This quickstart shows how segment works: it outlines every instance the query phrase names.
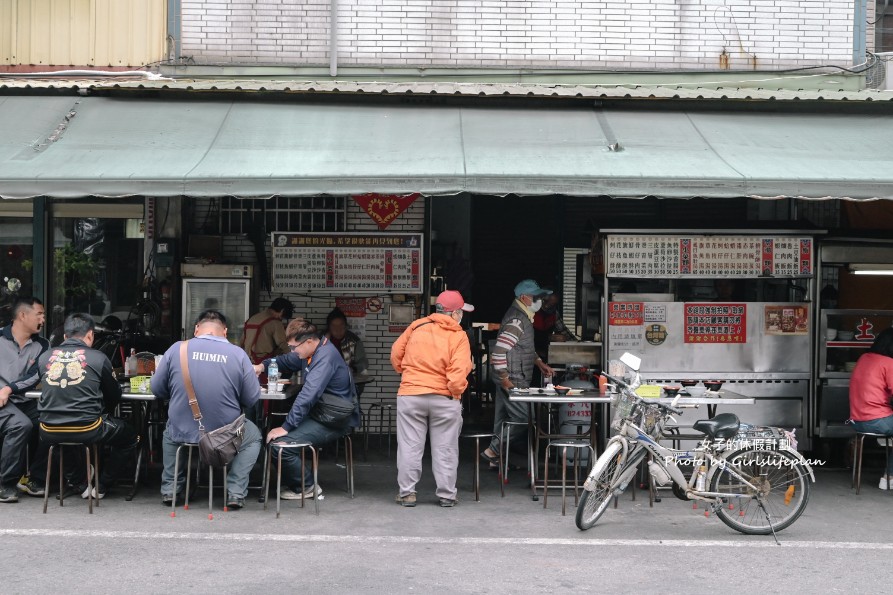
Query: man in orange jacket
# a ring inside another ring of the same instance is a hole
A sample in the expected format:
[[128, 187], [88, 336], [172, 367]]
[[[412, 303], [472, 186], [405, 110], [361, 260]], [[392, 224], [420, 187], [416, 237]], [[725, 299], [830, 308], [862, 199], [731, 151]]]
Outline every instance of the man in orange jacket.
[[416, 506], [416, 485], [420, 478], [427, 433], [431, 435], [432, 469], [437, 486], [436, 492], [441, 507], [453, 507], [457, 502], [458, 440], [462, 425], [461, 397], [468, 384], [467, 378], [472, 369], [471, 351], [467, 335], [460, 325], [463, 314], [475, 310], [457, 291], [443, 291], [436, 300], [436, 312], [412, 323], [391, 347], [391, 362], [394, 370], [402, 376], [397, 399], [397, 443], [398, 493], [396, 501], [404, 507]]

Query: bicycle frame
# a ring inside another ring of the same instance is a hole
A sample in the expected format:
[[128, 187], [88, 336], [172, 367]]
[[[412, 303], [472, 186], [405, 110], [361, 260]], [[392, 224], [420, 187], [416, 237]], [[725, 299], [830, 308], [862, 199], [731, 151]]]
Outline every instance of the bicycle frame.
[[[617, 475], [612, 483], [612, 489], [622, 491], [632, 478], [645, 455], [651, 452], [655, 462], [667, 471], [672, 481], [685, 491], [689, 499], [720, 503], [723, 499], [736, 498], [749, 498], [760, 489], [748, 480], [733, 463], [721, 456], [717, 456], [709, 447], [702, 444], [692, 450], [679, 450], [666, 447], [660, 444], [636, 425], [626, 421], [621, 428], [620, 433], [609, 440], [608, 445], [614, 442], [619, 442], [627, 457], [623, 467], [618, 470]], [[695, 489], [697, 478], [697, 469], [705, 465], [709, 467], [705, 479], [708, 486], [715, 471], [724, 469], [753, 492], [732, 493], [726, 492], [721, 493]], [[676, 461], [690, 460], [693, 470], [691, 478], [687, 480]]]

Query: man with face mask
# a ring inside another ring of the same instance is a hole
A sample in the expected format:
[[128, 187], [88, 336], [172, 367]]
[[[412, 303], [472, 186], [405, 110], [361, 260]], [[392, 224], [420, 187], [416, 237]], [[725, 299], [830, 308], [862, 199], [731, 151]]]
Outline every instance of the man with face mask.
[[542, 358], [546, 359], [548, 354], [548, 346], [551, 341], [564, 341], [577, 340], [576, 336], [571, 333], [559, 315], [558, 311], [559, 297], [555, 292], [544, 298], [542, 308], [536, 312], [533, 322], [535, 334], [535, 345], [537, 354]]
[[[527, 279], [517, 284], [514, 290], [516, 298], [503, 317], [495, 345], [490, 355], [492, 364], [491, 377], [495, 385], [495, 397], [494, 438], [481, 455], [494, 469], [498, 464], [503, 424], [506, 421], [528, 422], [528, 409], [526, 403], [509, 402], [509, 391], [513, 388], [530, 388], [535, 365], [544, 376], [553, 376], [553, 370], [535, 352], [533, 320], [536, 312], [542, 307], [543, 299], [553, 292], [543, 289], [535, 280]], [[512, 442], [521, 445], [524, 440], [517, 440], [524, 432], [524, 426], [510, 426]]]

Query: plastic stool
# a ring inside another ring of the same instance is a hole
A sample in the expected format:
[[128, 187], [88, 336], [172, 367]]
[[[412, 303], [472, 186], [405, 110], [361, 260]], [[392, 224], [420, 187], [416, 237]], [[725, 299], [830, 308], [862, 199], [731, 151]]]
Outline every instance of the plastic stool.
[[[466, 434], [461, 434], [460, 438], [475, 439], [474, 464], [474, 472], [473, 487], [475, 495], [475, 501], [480, 501], [480, 439], [483, 438], [492, 439], [496, 435], [492, 433], [470, 433]], [[498, 465], [499, 470], [503, 468], [503, 463], [502, 448], [500, 450]], [[499, 482], [501, 494], [504, 498], [504, 484], [500, 478]]]
[[[85, 448], [86, 452], [87, 484], [89, 514], [93, 513], [94, 488], [98, 491], [99, 466], [98, 451], [98, 444], [89, 444], [73, 442], [61, 442], [49, 446], [48, 455], [43, 507], [43, 513], [46, 515], [49, 495], [52, 466], [52, 459], [53, 451], [56, 446], [60, 447], [59, 454], [59, 503], [61, 508], [64, 504], [64, 486], [63, 455], [64, 447], [78, 447]], [[99, 499], [96, 497], [96, 506], [99, 507]], [[93, 465], [91, 465], [91, 451], [92, 449]], [[94, 484], [94, 469], [96, 481]]]
[[[509, 421], [504, 421], [501, 429], [500, 442], [500, 446], [501, 456], [503, 460], [502, 473], [502, 481], [507, 484], [508, 478], [510, 451], [511, 426], [529, 426], [529, 422]], [[531, 462], [532, 454], [528, 446], [527, 463], [527, 473], [529, 478], [531, 471]], [[528, 435], [528, 443], [530, 438]]]
[[545, 451], [544, 488], [544, 509], [547, 508], [548, 494], [549, 449], [553, 447], [562, 448], [562, 481], [561, 485], [562, 495], [562, 516], [566, 515], [566, 483], [567, 449], [572, 448], [577, 450], [574, 457], [574, 486], [575, 506], [578, 502], [579, 494], [579, 463], [583, 449], [590, 449], [590, 460], [593, 460], [594, 455], [594, 451], [589, 441], [573, 439], [574, 440], [551, 440], [547, 445]]
[[[178, 446], [175, 456], [174, 479], [174, 483], [172, 499], [171, 517], [176, 517], [177, 490], [177, 486], [179, 482], [179, 463], [181, 450], [186, 447], [188, 451], [186, 473], [186, 483], [184, 505], [184, 510], [188, 510], [189, 506], [190, 488], [190, 471], [192, 464], [192, 456], [193, 450], [198, 448], [198, 443], [183, 443]], [[209, 466], [208, 499], [208, 516], [209, 520], [213, 520], [213, 467]], [[224, 512], [228, 512], [227, 501], [227, 466], [223, 466], [223, 486]]]
[[864, 439], [868, 437], [872, 438], [883, 439], [885, 443], [885, 459], [886, 463], [884, 469], [885, 477], [889, 468], [889, 460], [891, 448], [893, 445], [893, 436], [883, 434], [867, 432], [856, 432], [855, 441], [853, 469], [852, 481], [851, 486], [856, 488], [856, 495], [860, 494], [861, 486], [861, 473], [862, 459], [864, 444]]
[[[318, 452], [311, 443], [292, 443], [272, 442], [267, 446], [265, 457], [266, 480], [263, 487], [264, 501], [264, 510], [267, 509], [269, 482], [271, 471], [269, 468], [272, 463], [271, 453], [273, 448], [279, 448], [279, 457], [277, 457], [277, 480], [276, 489], [277, 493], [276, 504], [276, 518], [280, 518], [281, 506], [281, 473], [282, 469], [281, 456], [282, 449], [301, 449], [302, 469], [306, 463], [304, 457], [304, 449], [309, 448], [312, 454], [311, 458], [315, 490], [318, 486]], [[302, 472], [301, 483], [301, 509], [305, 506], [303, 494], [306, 490], [304, 475]], [[315, 514], [319, 514], [318, 502], [320, 497], [316, 493], [313, 498], [315, 505]]]

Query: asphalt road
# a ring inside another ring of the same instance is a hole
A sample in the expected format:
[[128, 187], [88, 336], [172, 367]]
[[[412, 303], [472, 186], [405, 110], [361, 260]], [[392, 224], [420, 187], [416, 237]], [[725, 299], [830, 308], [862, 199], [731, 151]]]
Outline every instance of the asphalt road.
[[391, 462], [357, 463], [357, 498], [347, 498], [342, 470], [327, 459], [320, 472], [325, 494], [318, 517], [294, 502], [284, 503], [282, 519], [252, 500], [243, 511], [223, 513], [218, 499], [213, 521], [208, 519], [205, 492], [200, 490], [189, 511], [179, 509], [175, 519], [160, 505], [156, 487], [146, 487], [132, 503], [124, 501], [120, 490], [106, 499], [91, 517], [84, 500], [68, 499], [62, 509], [53, 500], [47, 515], [42, 515], [40, 498], [0, 507], [1, 593], [67, 592], [118, 593], [244, 593], [266, 591], [323, 593], [382, 592], [463, 593], [705, 591], [778, 593], [875, 591], [889, 583], [893, 520], [893, 492], [878, 491], [873, 473], [868, 473], [860, 497], [850, 490], [848, 472], [819, 470], [806, 513], [792, 526], [779, 534], [781, 547], [769, 537], [743, 536], [669, 495], [651, 509], [642, 491], [634, 503], [627, 494], [587, 533], [574, 527], [572, 500], [566, 518], [560, 515], [560, 497], [551, 497], [547, 511], [516, 481], [509, 484], [505, 498], [500, 498], [495, 475], [484, 472], [482, 502], [474, 502], [470, 487], [470, 467], [460, 470], [461, 504], [452, 510], [438, 507], [427, 462], [417, 508], [405, 509], [393, 503], [395, 470]]

